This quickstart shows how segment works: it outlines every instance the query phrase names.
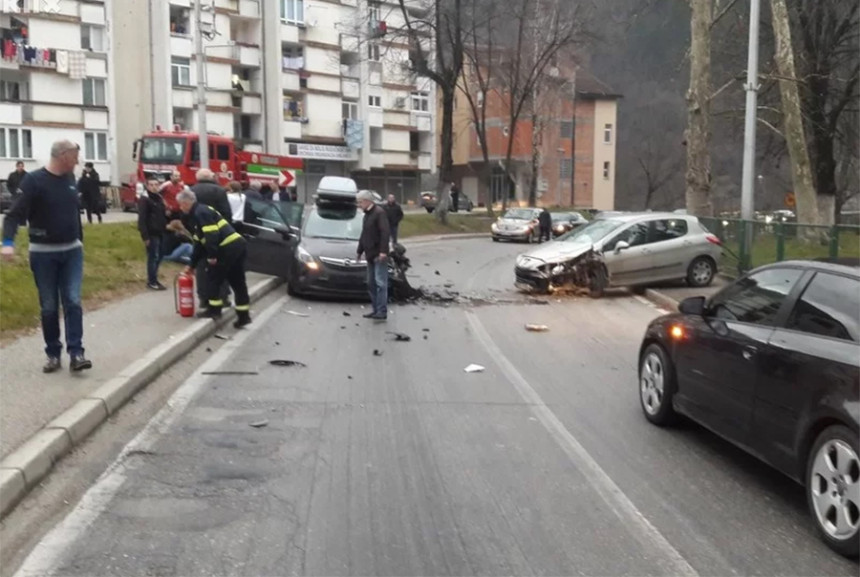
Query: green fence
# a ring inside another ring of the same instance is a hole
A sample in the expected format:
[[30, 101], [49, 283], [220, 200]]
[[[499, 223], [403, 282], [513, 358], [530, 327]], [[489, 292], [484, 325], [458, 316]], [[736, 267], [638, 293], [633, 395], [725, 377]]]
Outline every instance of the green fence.
[[730, 274], [735, 272], [741, 274], [756, 267], [786, 260], [832, 258], [860, 258], [860, 226], [842, 225], [830, 226], [804, 225], [795, 223], [750, 221], [716, 218], [700, 218], [701, 223], [711, 232], [720, 238], [725, 249], [721, 269]]

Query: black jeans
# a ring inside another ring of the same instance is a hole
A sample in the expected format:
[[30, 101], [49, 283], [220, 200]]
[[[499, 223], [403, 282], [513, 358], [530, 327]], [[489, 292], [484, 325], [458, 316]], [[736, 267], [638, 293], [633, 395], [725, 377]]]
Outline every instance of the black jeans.
[[[197, 287], [197, 295], [202, 307], [207, 307], [211, 295], [210, 282], [208, 271], [209, 266], [205, 258], [198, 263], [195, 272], [195, 279]], [[229, 284], [225, 280], [220, 283], [220, 290], [218, 293], [220, 300], [225, 301], [229, 300], [230, 290]], [[218, 287], [219, 285], [213, 285]]]
[[61, 252], [30, 252], [30, 266], [33, 273], [39, 296], [43, 337], [46, 345], [45, 351], [48, 357], [59, 358], [62, 351], [62, 344], [60, 340], [59, 309], [62, 302], [65, 325], [65, 333], [67, 348], [70, 355], [82, 355], [84, 351], [82, 343], [83, 333], [83, 325], [81, 301], [81, 292], [83, 269], [83, 249], [79, 247]]
[[540, 228], [540, 241], [542, 242], [544, 238], [548, 241], [552, 240], [551, 239], [551, 228], [548, 224], [547, 226], [541, 225]]
[[235, 310], [239, 313], [247, 313], [250, 309], [250, 301], [245, 274], [246, 246], [245, 241], [237, 241], [219, 249], [218, 260], [216, 265], [207, 268], [209, 287], [217, 287], [215, 292], [208, 296], [209, 309], [220, 309], [224, 307], [225, 301], [217, 289], [228, 282], [235, 295]]
[[90, 224], [93, 222], [92, 218], [93, 214], [96, 214], [99, 223], [102, 223], [102, 218], [100, 209], [97, 202], [88, 202], [84, 204], [88, 221]]
[[147, 283], [153, 285], [158, 283], [158, 271], [161, 258], [162, 237], [159, 235], [152, 235], [149, 239], [149, 243], [146, 247], [147, 259]]

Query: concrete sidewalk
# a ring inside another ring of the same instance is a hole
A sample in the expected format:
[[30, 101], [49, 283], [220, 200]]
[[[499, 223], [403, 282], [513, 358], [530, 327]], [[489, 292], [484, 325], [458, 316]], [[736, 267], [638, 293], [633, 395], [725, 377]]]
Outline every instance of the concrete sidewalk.
[[710, 286], [703, 288], [693, 288], [686, 285], [683, 281], [676, 283], [668, 283], [652, 288], [646, 290], [645, 296], [657, 304], [671, 311], [676, 311], [679, 303], [687, 298], [699, 296], [711, 297], [733, 281], [732, 280], [719, 275], [714, 278], [713, 282]]

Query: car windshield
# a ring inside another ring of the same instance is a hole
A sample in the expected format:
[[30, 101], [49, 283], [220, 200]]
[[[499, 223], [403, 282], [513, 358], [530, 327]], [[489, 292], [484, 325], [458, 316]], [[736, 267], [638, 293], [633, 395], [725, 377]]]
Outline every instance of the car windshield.
[[610, 233], [623, 225], [623, 221], [613, 220], [601, 220], [595, 221], [572, 231], [558, 238], [557, 241], [585, 243], [596, 243]]
[[361, 235], [363, 215], [356, 206], [338, 205], [334, 207], [318, 206], [309, 214], [304, 233], [305, 237], [358, 241]]
[[509, 209], [503, 217], [504, 219], [523, 220], [531, 220], [537, 217], [535, 211], [528, 209]]
[[174, 137], [152, 137], [143, 139], [143, 145], [141, 155], [141, 161], [145, 163], [178, 165], [183, 163], [185, 158], [186, 139]]
[[552, 222], [567, 222], [575, 219], [574, 215], [571, 213], [552, 213]]

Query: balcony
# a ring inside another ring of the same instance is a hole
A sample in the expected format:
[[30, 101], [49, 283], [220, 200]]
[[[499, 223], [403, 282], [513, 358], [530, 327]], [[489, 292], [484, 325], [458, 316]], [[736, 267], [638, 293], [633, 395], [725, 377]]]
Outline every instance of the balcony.
[[367, 120], [368, 126], [376, 128], [382, 128], [384, 123], [384, 117], [382, 109], [376, 108], [370, 108], [367, 112]]
[[341, 92], [341, 80], [340, 78], [311, 74], [307, 81], [307, 85], [309, 89], [318, 90], [329, 92], [334, 92], [338, 93]]
[[428, 152], [420, 152], [418, 159], [418, 169], [421, 171], [433, 171], [432, 160], [432, 154]]
[[383, 156], [383, 161], [384, 165], [389, 165], [406, 166], [415, 164], [409, 152], [391, 151], [384, 151]]
[[341, 78], [341, 91], [344, 98], [349, 99], [354, 99], [356, 100], [360, 98], [360, 83], [357, 79], [347, 78]]
[[172, 91], [172, 108], [190, 109], [194, 107], [195, 99], [194, 91], [191, 89], [183, 89], [174, 87]]
[[190, 59], [193, 52], [193, 42], [191, 37], [189, 36], [177, 34], [171, 34], [170, 41], [170, 45], [171, 55], [173, 56]]
[[243, 18], [257, 19], [262, 17], [261, 16], [260, 0], [239, 0], [239, 16]]
[[432, 132], [432, 117], [430, 114], [413, 112], [411, 116], [411, 126], [415, 128], [420, 132]]
[[284, 70], [282, 73], [282, 90], [289, 92], [298, 92], [301, 90], [300, 79], [298, 72], [291, 70]]
[[3, 118], [4, 124], [16, 125], [20, 125], [23, 119], [22, 114], [22, 104], [16, 103], [12, 103], [0, 102], [0, 118]]
[[383, 118], [384, 125], [389, 126], [409, 127], [411, 126], [409, 113], [405, 111], [385, 110]]
[[84, 120], [83, 117], [84, 110], [76, 105], [24, 104], [21, 108], [21, 114], [23, 122], [40, 122], [49, 123], [78, 124], [83, 125]]
[[243, 44], [235, 44], [233, 52], [233, 59], [238, 61], [241, 67], [250, 68], [259, 68], [262, 64], [261, 48], [258, 46]]
[[284, 139], [291, 140], [302, 140], [302, 131], [303, 125], [301, 122], [293, 121], [283, 121], [283, 135]]
[[295, 25], [281, 22], [281, 42], [285, 44], [296, 45], [300, 45], [299, 34], [299, 27]]
[[184, 8], [191, 8], [191, 0], [169, 0], [170, 5], [172, 6]]
[[308, 26], [305, 30], [304, 40], [324, 44], [335, 46], [340, 46], [340, 34], [333, 26], [317, 25], [315, 26]]
[[263, 111], [262, 99], [260, 95], [246, 94], [241, 97], [241, 113], [244, 115], [261, 115]]
[[235, 12], [239, 12], [239, 0], [214, 0], [214, 7]]
[[351, 55], [359, 58], [361, 54], [361, 44], [360, 39], [357, 35], [341, 33], [340, 36], [340, 45], [342, 54], [347, 55]]

